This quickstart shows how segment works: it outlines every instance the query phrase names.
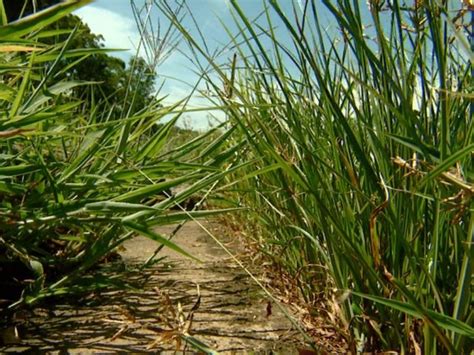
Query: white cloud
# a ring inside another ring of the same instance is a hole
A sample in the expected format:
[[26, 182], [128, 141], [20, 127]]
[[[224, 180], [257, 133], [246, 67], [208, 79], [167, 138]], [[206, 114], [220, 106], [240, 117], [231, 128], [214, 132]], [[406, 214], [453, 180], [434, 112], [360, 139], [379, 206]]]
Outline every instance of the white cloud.
[[[130, 14], [123, 14], [95, 5], [89, 5], [75, 12], [90, 28], [93, 33], [103, 35], [106, 48], [126, 49], [129, 51], [110, 53], [127, 61], [130, 55], [136, 54], [136, 48], [140, 39], [136, 25]], [[158, 70], [158, 82], [163, 79], [167, 78], [160, 96], [169, 95], [163, 104], [170, 105], [188, 96], [192, 90], [192, 86], [198, 77], [188, 66], [190, 62], [181, 54], [175, 52], [163, 63]], [[195, 129], [208, 129], [216, 121], [210, 122], [208, 117], [211, 115], [221, 120], [225, 119], [223, 113], [215, 111], [210, 112], [206, 111], [199, 111], [197, 112], [185, 112], [182, 117], [178, 122], [178, 126], [187, 126], [189, 125]], [[188, 102], [187, 109], [196, 109], [209, 107], [211, 103], [195, 94]], [[216, 5], [225, 5], [227, 0], [208, 0]], [[142, 57], [146, 58], [145, 52], [142, 48], [139, 53]], [[160, 73], [166, 74], [161, 78]], [[187, 86], [183, 81], [189, 83]]]
[[93, 33], [103, 35], [105, 42], [105, 46], [109, 48], [128, 49], [130, 54], [134, 54], [139, 40], [139, 35], [136, 28], [135, 22], [131, 19], [118, 13], [100, 7], [92, 6], [85, 6], [74, 13], [87, 23]]

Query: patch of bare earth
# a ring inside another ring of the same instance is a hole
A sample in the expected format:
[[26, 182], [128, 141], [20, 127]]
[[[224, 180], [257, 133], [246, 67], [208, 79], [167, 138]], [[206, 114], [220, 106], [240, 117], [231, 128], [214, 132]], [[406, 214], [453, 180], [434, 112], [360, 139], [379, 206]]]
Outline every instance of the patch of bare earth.
[[[0, 349], [2, 353], [15, 352], [66, 353], [122, 353], [165, 352], [185, 349], [186, 345], [179, 335], [186, 334], [214, 349], [224, 353], [268, 352], [287, 354], [298, 353], [301, 343], [301, 337], [288, 320], [277, 307], [272, 307], [264, 293], [238, 265], [195, 223], [188, 223], [176, 234], [173, 241], [199, 259], [201, 264], [165, 248], [159, 255], [167, 257], [163, 263], [141, 270], [140, 266], [156, 249], [157, 243], [142, 237], [135, 238], [125, 243], [125, 250], [121, 252], [122, 262], [103, 268], [107, 275], [121, 275], [122, 281], [135, 285], [134, 289], [97, 293], [76, 301], [70, 299], [16, 314], [6, 330], [2, 333], [4, 344]], [[244, 250], [236, 241], [219, 233], [219, 237], [235, 253], [240, 253]], [[164, 235], [171, 233], [175, 226], [161, 227], [158, 232]], [[208, 222], [205, 226], [213, 228]], [[18, 331], [18, 338], [13, 332]], [[115, 271], [120, 268], [120, 274]]]
[[227, 218], [220, 220], [220, 225], [227, 233], [231, 233], [235, 239], [240, 240], [241, 249], [245, 249], [245, 264], [251, 268], [256, 269], [259, 279], [271, 293], [298, 321], [310, 339], [316, 351], [299, 349], [299, 353], [308, 355], [316, 353], [325, 354], [347, 354], [356, 353], [354, 346], [349, 340], [350, 336], [348, 330], [349, 325], [342, 322], [342, 312], [340, 308], [340, 296], [334, 290], [334, 286], [326, 276], [316, 277], [311, 281], [325, 291], [314, 295], [311, 302], [304, 298], [301, 292], [301, 281], [296, 277], [289, 274], [270, 258], [267, 253], [262, 253], [261, 248], [255, 237], [260, 234], [258, 230], [253, 231], [247, 228], [242, 228], [242, 224], [239, 219]]

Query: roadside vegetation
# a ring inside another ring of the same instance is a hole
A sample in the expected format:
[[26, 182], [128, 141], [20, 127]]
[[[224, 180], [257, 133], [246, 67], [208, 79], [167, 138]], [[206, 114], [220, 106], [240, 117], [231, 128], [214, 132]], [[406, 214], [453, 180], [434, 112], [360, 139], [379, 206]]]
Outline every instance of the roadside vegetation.
[[[222, 25], [229, 36], [229, 43], [219, 51], [209, 52], [204, 39], [182, 25], [185, 15], [200, 29], [184, 2], [158, 1], [150, 2], [171, 24], [158, 44], [150, 39], [158, 38], [147, 12], [132, 4], [148, 58], [133, 57], [128, 64], [107, 54], [98, 36], [70, 12], [91, 2], [87, 0], [70, 0], [16, 22], [8, 23], [5, 2], [0, 1], [0, 290], [2, 316], [10, 316], [18, 308], [61, 295], [69, 296], [104, 287], [126, 287], [126, 280], [100, 278], [88, 272], [125, 241], [139, 234], [193, 258], [193, 250], [185, 250], [154, 231], [156, 226], [233, 211], [250, 242], [284, 274], [290, 276], [309, 313], [331, 321], [355, 352], [395, 351], [402, 353], [468, 353], [473, 345], [472, 271], [474, 227], [473, 182], [474, 127], [473, 122], [472, 32], [466, 27], [474, 10], [470, 2], [426, 1], [295, 1], [293, 13], [285, 13], [276, 0], [264, 1], [264, 12], [254, 19], [235, 0], [228, 1], [235, 23]], [[202, 76], [190, 96], [198, 92], [208, 97], [211, 111], [222, 110], [228, 121], [204, 134], [174, 126], [186, 112], [187, 99], [168, 106], [154, 90], [154, 70], [178, 44], [179, 38], [190, 47], [190, 58]], [[228, 209], [207, 211], [183, 211], [181, 207], [196, 194], [213, 197]], [[322, 20], [320, 5], [326, 8]]]
[[[193, 60], [212, 90], [208, 97], [226, 112], [229, 122], [237, 127], [231, 138], [236, 142], [245, 142], [240, 154], [241, 161], [251, 163], [228, 179], [229, 193], [238, 205], [248, 207], [239, 217], [259, 249], [294, 279], [309, 308], [314, 314], [329, 312], [356, 352], [385, 350], [406, 353], [467, 353], [472, 347], [474, 314], [472, 307], [472, 246], [474, 235], [473, 186], [472, 55], [469, 22], [473, 9], [469, 2], [433, 1], [352, 1], [346, 0], [293, 2], [294, 12], [285, 14], [277, 0], [263, 2], [265, 10], [257, 19], [244, 12], [238, 1], [229, 1], [235, 23], [222, 25], [229, 35], [229, 46], [222, 51], [230, 58], [226, 63], [208, 52], [205, 43], [178, 22], [164, 2], [159, 6], [181, 31], [196, 55]], [[325, 18], [321, 18], [321, 4], [325, 7]], [[319, 306], [330, 301], [332, 308]]]
[[[30, 17], [8, 24], [5, 15], [1, 17], [0, 46], [0, 258], [2, 313], [6, 316], [22, 306], [31, 305], [51, 296], [78, 294], [104, 287], [126, 287], [126, 280], [95, 278], [88, 271], [102, 261], [123, 242], [136, 234], [140, 234], [191, 257], [192, 251], [185, 251], [154, 231], [155, 225], [175, 223], [194, 217], [215, 213], [199, 212], [184, 213], [176, 206], [222, 178], [221, 169], [222, 161], [208, 146], [219, 147], [219, 136], [194, 137], [193, 143], [182, 141], [172, 150], [168, 143], [176, 121], [183, 114], [181, 102], [165, 107], [154, 94], [153, 66], [137, 56], [126, 66], [118, 59], [108, 56], [100, 41], [78, 18], [68, 14], [91, 1], [81, 0], [62, 3]], [[172, 195], [171, 190], [179, 187], [181, 192]], [[207, 148], [209, 154], [194, 154]]]

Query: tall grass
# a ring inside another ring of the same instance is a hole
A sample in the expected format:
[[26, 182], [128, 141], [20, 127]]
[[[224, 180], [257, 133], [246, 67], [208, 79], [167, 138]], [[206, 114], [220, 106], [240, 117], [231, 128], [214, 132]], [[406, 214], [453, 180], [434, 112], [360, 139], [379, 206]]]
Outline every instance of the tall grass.
[[[74, 58], [76, 63], [105, 49], [72, 48], [68, 46], [72, 38], [81, 34], [75, 29], [43, 30], [50, 24], [90, 1], [78, 0], [64, 2], [45, 11], [10, 24], [3, 22], [0, 31], [0, 264], [3, 273], [2, 282], [7, 300], [2, 304], [1, 313], [13, 311], [22, 305], [32, 305], [46, 297], [76, 293], [113, 285], [123, 286], [126, 280], [95, 278], [86, 272], [123, 242], [137, 234], [141, 234], [190, 257], [193, 251], [186, 251], [153, 230], [156, 225], [181, 222], [193, 217], [212, 215], [215, 211], [175, 212], [170, 210], [194, 194], [206, 189], [225, 176], [219, 156], [203, 154], [198, 160], [194, 152], [223, 144], [223, 138], [215, 136], [196, 137], [193, 143], [185, 142], [173, 152], [166, 146], [175, 123], [183, 112], [183, 101], [171, 106], [163, 106], [159, 100], [139, 112], [132, 112], [124, 103], [98, 104], [100, 97], [91, 96], [89, 101], [74, 97], [74, 88], [84, 85], [101, 85], [97, 83], [70, 80], [63, 72], [71, 68], [61, 66], [63, 58]], [[70, 34], [64, 42], [48, 40], [63, 33]], [[169, 195], [168, 190], [181, 186], [179, 194]], [[10, 264], [11, 275], [5, 274]]]
[[[220, 98], [215, 104], [226, 112], [229, 122], [237, 126], [233, 139], [244, 144], [239, 159], [251, 163], [232, 177], [231, 183], [241, 203], [251, 210], [246, 217], [261, 233], [257, 238], [261, 249], [296, 278], [302, 294], [310, 305], [322, 300], [337, 299], [340, 305], [339, 326], [350, 335], [354, 351], [394, 350], [402, 352], [445, 353], [468, 352], [474, 338], [472, 299], [472, 244], [474, 236], [473, 185], [473, 142], [471, 52], [463, 25], [463, 5], [458, 2], [438, 1], [369, 1], [333, 0], [293, 2], [293, 12], [285, 13], [277, 0], [262, 1], [265, 10], [258, 21], [244, 12], [237, 1], [230, 1], [236, 31], [223, 24], [237, 59], [224, 66], [206, 51], [207, 47], [172, 15], [165, 1], [158, 5], [182, 32], [195, 54], [194, 61], [212, 89], [211, 99]], [[333, 25], [326, 30], [320, 18], [322, 6], [329, 15], [325, 20]]]

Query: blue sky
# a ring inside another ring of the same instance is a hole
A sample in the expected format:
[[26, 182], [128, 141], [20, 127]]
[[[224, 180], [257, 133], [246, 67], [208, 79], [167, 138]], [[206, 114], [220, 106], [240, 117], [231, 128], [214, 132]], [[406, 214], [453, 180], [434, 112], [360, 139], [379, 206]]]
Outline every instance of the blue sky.
[[[98, 0], [76, 12], [89, 26], [94, 33], [103, 35], [106, 47], [129, 49], [117, 54], [126, 61], [132, 54], [136, 53], [136, 47], [140, 37], [135, 22], [130, 2], [132, 0]], [[228, 42], [228, 38], [219, 19], [228, 26], [232, 27], [233, 21], [231, 14], [229, 0], [186, 0], [189, 9], [195, 18], [202, 34], [210, 48], [210, 52]], [[168, 95], [168, 103], [172, 103], [189, 95], [192, 87], [199, 77], [192, 71], [196, 68], [179, 51], [175, 51], [170, 57], [157, 68], [157, 81], [158, 87], [163, 86], [159, 96]], [[320, 0], [315, 0], [319, 16], [323, 25], [329, 32], [334, 40], [341, 40], [333, 17], [330, 16]], [[254, 18], [262, 11], [265, 0], [239, 0], [238, 3], [248, 18]], [[186, 114], [187, 122], [195, 128], [204, 129], [208, 127], [208, 113], [204, 112]], [[359, 0], [364, 27], [369, 25], [366, 29], [366, 34], [370, 37], [374, 30], [370, 28], [370, 23], [366, 0]], [[297, 8], [305, 0], [280, 0], [279, 4], [291, 19], [293, 4]], [[277, 27], [279, 42], [285, 42], [288, 35], [283, 29], [281, 22], [276, 21], [276, 15], [271, 17]], [[155, 8], [152, 17], [154, 25], [160, 23], [166, 28], [166, 18]], [[202, 107], [208, 104], [204, 101], [194, 96], [190, 102], [190, 107]], [[198, 33], [193, 27], [192, 21], [188, 18], [182, 22], [196, 38]], [[139, 7], [146, 3], [161, 2], [156, 0], [133, 0]], [[234, 52], [224, 52], [221, 59], [229, 61]], [[459, 1], [454, 2], [459, 9]], [[186, 51], [184, 42], [182, 49]], [[287, 69], [292, 70], [289, 64]], [[139, 54], [144, 55], [143, 50]], [[170, 4], [174, 0], [169, 0]]]
[[[137, 52], [137, 46], [140, 38], [131, 7], [130, 0], [98, 0], [76, 12], [89, 26], [94, 33], [103, 35], [106, 47], [115, 48], [125, 48], [129, 50], [116, 54], [126, 61]], [[170, 103], [187, 96], [192, 89], [183, 83], [184, 81], [192, 85], [197, 81], [197, 75], [193, 73], [192, 64], [182, 55], [176, 50], [169, 58], [158, 67], [157, 86], [163, 85], [160, 95], [169, 95], [168, 102]], [[188, 3], [196, 19], [203, 22], [201, 28], [208, 41], [214, 45], [225, 40], [218, 21], [218, 17], [225, 17], [229, 15], [226, 0], [193, 0]], [[203, 129], [208, 128], [208, 113], [203, 112], [186, 114], [184, 123], [189, 124], [196, 128]], [[166, 19], [154, 8], [152, 21], [166, 23]], [[189, 106], [205, 106], [206, 102], [193, 97]], [[138, 0], [134, 2], [139, 6], [143, 5], [144, 0]], [[254, 0], [246, 0], [247, 4], [256, 4]], [[139, 54], [146, 56], [143, 50]], [[253, 5], [250, 5], [251, 11]]]
[[[94, 33], [103, 35], [106, 47], [115, 48], [125, 48], [129, 50], [117, 54], [123, 59], [127, 61], [132, 54], [136, 53], [139, 40], [139, 35], [129, 0], [98, 0], [76, 12], [89, 26]], [[186, 3], [198, 23], [203, 36], [211, 49], [219, 47], [228, 42], [228, 38], [219, 20], [232, 27], [233, 22], [229, 5], [227, 0], [191, 0]], [[193, 65], [178, 51], [174, 51], [172, 55], [158, 67], [158, 86], [163, 85], [160, 95], [169, 95], [168, 102], [172, 102], [187, 96], [198, 77], [193, 71]], [[186, 113], [186, 122], [196, 128], [203, 129], [208, 128], [208, 112]], [[239, 4], [250, 18], [256, 17], [263, 9], [263, 0], [240, 0]], [[160, 23], [166, 28], [166, 18], [155, 8], [152, 15], [154, 24]], [[284, 10], [291, 13], [293, 4], [298, 5], [298, 0], [284, 0], [280, 2]], [[190, 107], [200, 107], [205, 106], [207, 102], [195, 97], [190, 102]], [[188, 17], [184, 24], [192, 33], [197, 34], [193, 27], [192, 22]], [[223, 53], [223, 60], [231, 58], [233, 53]], [[135, 3], [139, 6], [143, 5], [145, 0], [136, 0]], [[139, 52], [144, 57], [144, 51]], [[286, 35], [282, 32], [282, 36]]]

